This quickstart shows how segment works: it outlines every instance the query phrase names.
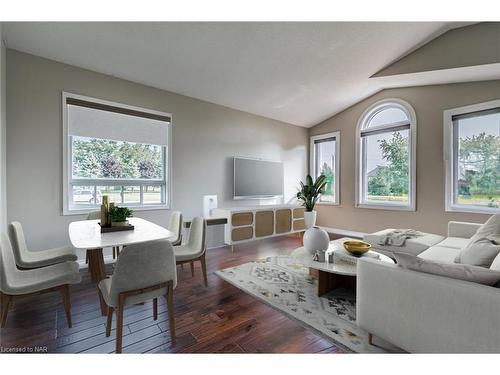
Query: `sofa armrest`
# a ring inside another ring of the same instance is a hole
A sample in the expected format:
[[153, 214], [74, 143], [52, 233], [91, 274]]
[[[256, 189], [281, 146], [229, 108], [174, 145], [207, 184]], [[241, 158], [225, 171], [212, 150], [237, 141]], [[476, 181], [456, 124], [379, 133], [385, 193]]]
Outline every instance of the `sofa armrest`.
[[471, 238], [475, 234], [477, 229], [483, 224], [466, 222], [450, 221], [448, 224], [448, 237], [454, 237]]
[[369, 259], [360, 259], [357, 266], [357, 324], [363, 329], [409, 352], [500, 352], [500, 289], [460, 280], [404, 269], [396, 265]]

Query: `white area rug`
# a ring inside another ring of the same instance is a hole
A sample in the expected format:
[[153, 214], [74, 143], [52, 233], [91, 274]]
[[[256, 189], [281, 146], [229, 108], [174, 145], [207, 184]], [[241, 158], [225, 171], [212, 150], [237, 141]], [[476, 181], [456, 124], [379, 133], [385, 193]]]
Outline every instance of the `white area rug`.
[[337, 290], [319, 298], [316, 293], [316, 280], [309, 276], [308, 269], [288, 256], [277, 256], [260, 261], [243, 264], [239, 266], [217, 271], [216, 274], [230, 283], [298, 321], [308, 328], [312, 328], [339, 346], [356, 353], [383, 353], [388, 352], [378, 346], [368, 345], [366, 332], [356, 326], [355, 319], [356, 310], [354, 293], [346, 290]]

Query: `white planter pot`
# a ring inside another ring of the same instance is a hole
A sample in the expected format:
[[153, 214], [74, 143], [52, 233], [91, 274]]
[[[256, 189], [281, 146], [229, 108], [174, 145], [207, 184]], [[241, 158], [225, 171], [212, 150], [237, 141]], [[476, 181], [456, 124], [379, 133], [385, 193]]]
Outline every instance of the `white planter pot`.
[[306, 229], [308, 229], [314, 226], [316, 222], [316, 220], [317, 212], [313, 210], [314, 211], [305, 211], [304, 214], [304, 222]]
[[305, 248], [310, 254], [314, 254], [317, 251], [324, 251], [328, 249], [330, 240], [327, 232], [319, 227], [314, 226], [306, 230], [303, 237], [303, 243]]

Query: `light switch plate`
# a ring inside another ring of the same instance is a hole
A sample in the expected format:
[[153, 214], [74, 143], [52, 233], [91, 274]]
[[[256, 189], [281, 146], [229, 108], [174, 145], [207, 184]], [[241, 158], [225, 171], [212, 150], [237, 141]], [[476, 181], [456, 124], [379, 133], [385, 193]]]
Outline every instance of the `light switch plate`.
[[217, 196], [218, 195], [204, 195], [203, 198], [203, 216], [206, 217], [211, 217], [212, 215], [212, 210], [218, 207]]

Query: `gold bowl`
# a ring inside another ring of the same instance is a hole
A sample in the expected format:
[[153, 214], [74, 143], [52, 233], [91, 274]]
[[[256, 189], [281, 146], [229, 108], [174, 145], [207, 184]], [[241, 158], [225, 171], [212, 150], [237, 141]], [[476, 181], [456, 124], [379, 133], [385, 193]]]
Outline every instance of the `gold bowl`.
[[353, 241], [346, 241], [343, 243], [344, 247], [347, 251], [353, 255], [358, 256], [360, 256], [367, 252], [368, 252], [372, 245], [363, 241], [351, 240]]

